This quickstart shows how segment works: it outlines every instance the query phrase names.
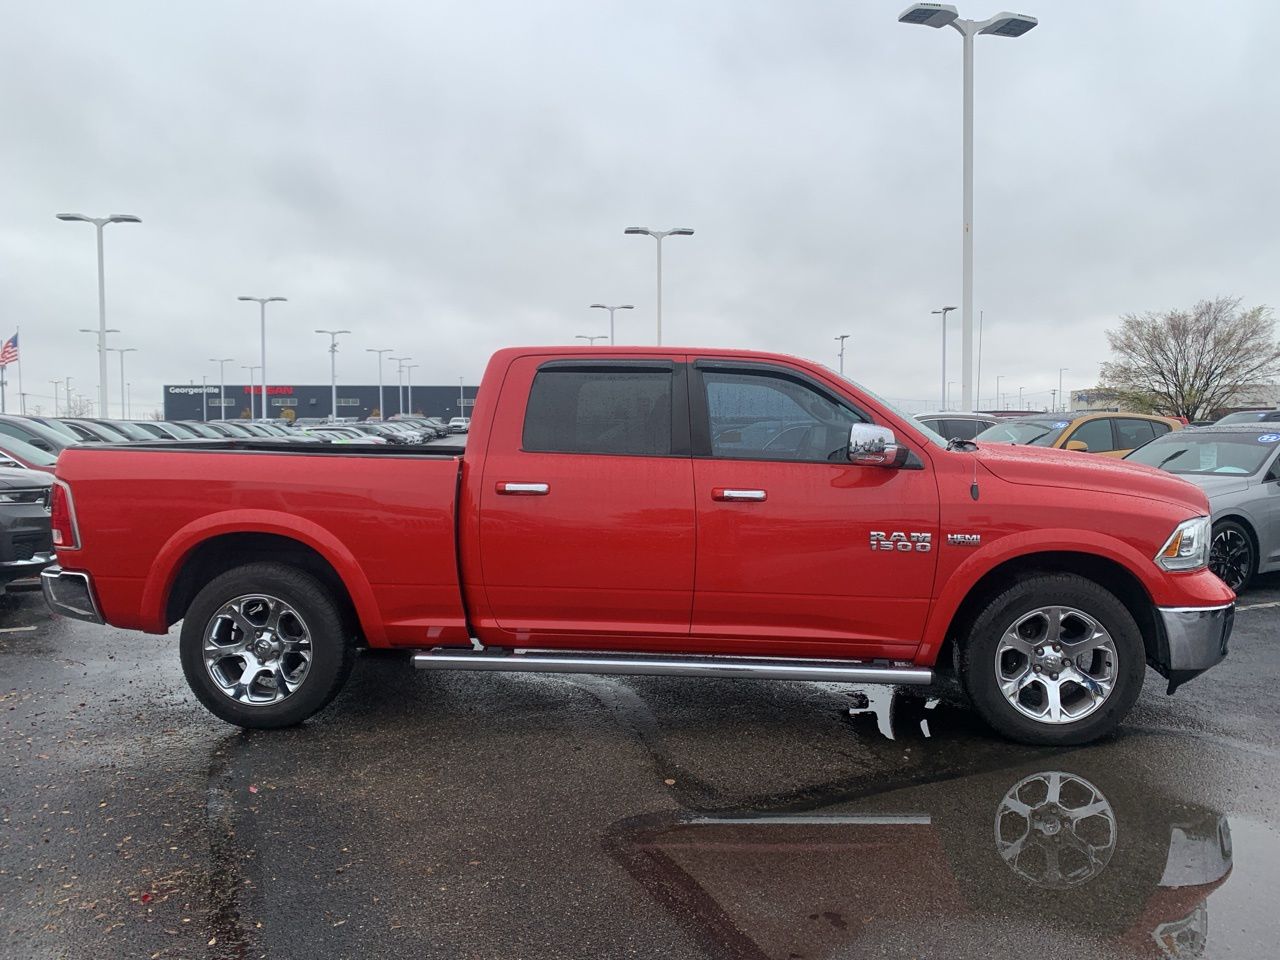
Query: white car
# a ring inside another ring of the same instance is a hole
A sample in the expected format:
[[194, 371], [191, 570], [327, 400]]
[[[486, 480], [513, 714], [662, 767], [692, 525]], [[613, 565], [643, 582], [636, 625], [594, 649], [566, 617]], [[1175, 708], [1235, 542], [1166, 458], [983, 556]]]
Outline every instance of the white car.
[[459, 433], [467, 434], [469, 430], [469, 426], [470, 418], [466, 417], [453, 417], [448, 424], [450, 434]]
[[1000, 418], [986, 414], [966, 412], [945, 411], [939, 412], [916, 414], [914, 418], [923, 425], [947, 440], [954, 439], [971, 440], [979, 433], [997, 423]]

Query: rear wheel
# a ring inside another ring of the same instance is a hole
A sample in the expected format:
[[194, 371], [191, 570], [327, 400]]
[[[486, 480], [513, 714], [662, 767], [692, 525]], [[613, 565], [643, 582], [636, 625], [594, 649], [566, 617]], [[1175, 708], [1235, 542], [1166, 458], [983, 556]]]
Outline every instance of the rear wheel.
[[1209, 564], [1210, 570], [1237, 594], [1246, 590], [1256, 571], [1257, 561], [1252, 537], [1240, 522], [1224, 520], [1214, 524], [1211, 544]]
[[312, 576], [286, 564], [254, 562], [216, 577], [199, 592], [186, 613], [179, 642], [185, 677], [198, 699], [214, 714], [228, 723], [251, 728], [277, 728], [298, 724], [326, 706], [346, 682], [354, 657], [354, 646], [344, 626], [344, 618], [326, 589]]
[[999, 733], [1022, 742], [1050, 745], [1086, 743], [1113, 732], [1132, 707], [1143, 685], [1146, 652], [1133, 616], [1113, 594], [1095, 582], [1073, 574], [1037, 575], [1010, 587], [991, 600], [975, 619], [960, 655], [960, 680], [979, 713]]

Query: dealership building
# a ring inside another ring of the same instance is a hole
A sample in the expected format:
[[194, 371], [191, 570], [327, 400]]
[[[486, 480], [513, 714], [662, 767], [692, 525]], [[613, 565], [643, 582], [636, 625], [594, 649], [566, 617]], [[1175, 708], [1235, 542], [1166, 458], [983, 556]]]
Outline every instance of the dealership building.
[[[382, 386], [382, 394], [387, 409], [381, 413], [388, 418], [400, 412], [442, 417], [469, 416], [476, 393], [476, 386], [416, 385], [409, 389], [398, 390], [395, 384]], [[297, 418], [328, 418], [332, 412], [332, 386], [325, 385], [272, 385], [267, 388], [267, 416], [273, 418], [284, 417], [287, 409]], [[181, 420], [220, 419], [224, 417], [219, 385], [176, 384], [164, 386], [163, 407], [165, 420]], [[379, 386], [374, 385], [339, 385], [337, 389], [337, 417], [364, 419], [379, 412]], [[235, 419], [252, 415], [260, 417], [262, 386], [227, 383], [225, 387], [225, 419]]]

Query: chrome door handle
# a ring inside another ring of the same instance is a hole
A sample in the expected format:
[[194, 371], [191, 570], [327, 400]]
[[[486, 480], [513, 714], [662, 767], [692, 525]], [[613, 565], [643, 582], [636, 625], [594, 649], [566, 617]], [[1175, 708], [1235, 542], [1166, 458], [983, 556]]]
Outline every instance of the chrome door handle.
[[740, 502], [764, 502], [767, 498], [767, 492], [762, 489], [728, 488], [718, 488], [713, 489], [712, 498], [717, 501]]
[[496, 485], [496, 493], [504, 495], [533, 496], [543, 496], [549, 494], [549, 484], [544, 482], [525, 482], [499, 481]]

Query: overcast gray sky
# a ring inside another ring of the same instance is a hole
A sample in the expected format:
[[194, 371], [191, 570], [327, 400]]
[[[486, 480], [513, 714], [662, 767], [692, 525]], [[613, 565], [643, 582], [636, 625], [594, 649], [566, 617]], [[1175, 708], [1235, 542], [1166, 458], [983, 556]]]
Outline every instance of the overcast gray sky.
[[[87, 395], [97, 390], [95, 340], [76, 329], [97, 324], [92, 228], [55, 221], [55, 212], [136, 213], [144, 223], [107, 228], [108, 320], [129, 347], [135, 411], [159, 404], [161, 383], [216, 378], [215, 355], [257, 363], [257, 306], [236, 302], [239, 293], [288, 296], [269, 316], [268, 360], [272, 383], [328, 382], [327, 341], [315, 327], [350, 327], [338, 360], [341, 381], [374, 382], [376, 361], [363, 348], [390, 346], [417, 359], [416, 383], [476, 382], [492, 349], [515, 343], [559, 343], [607, 327], [592, 301], [635, 302], [637, 311], [619, 315], [620, 342], [653, 343], [653, 240], [622, 235], [627, 224], [697, 229], [666, 244], [665, 342], [794, 352], [835, 365], [835, 334], [850, 333], [847, 372], [878, 391], [921, 407], [938, 405], [940, 337], [931, 309], [960, 300], [960, 36], [895, 22], [906, 0], [658, 0], [171, 3], [118, 1], [11, 5], [0, 38], [0, 176], [0, 335], [22, 324], [25, 389], [49, 402], [49, 378], [71, 376]], [[1024, 0], [1041, 25], [1019, 40], [985, 37], [977, 42], [975, 305], [985, 310], [982, 397], [1002, 387], [1043, 405], [1062, 365], [1070, 388], [1091, 384], [1107, 354], [1104, 332], [1120, 313], [1178, 306], [1223, 293], [1270, 305], [1277, 300], [1278, 6], [1264, 1], [1202, 3]], [[959, 381], [959, 324], [952, 315], [951, 378]], [[1001, 8], [964, 3], [961, 15], [984, 17]]]

